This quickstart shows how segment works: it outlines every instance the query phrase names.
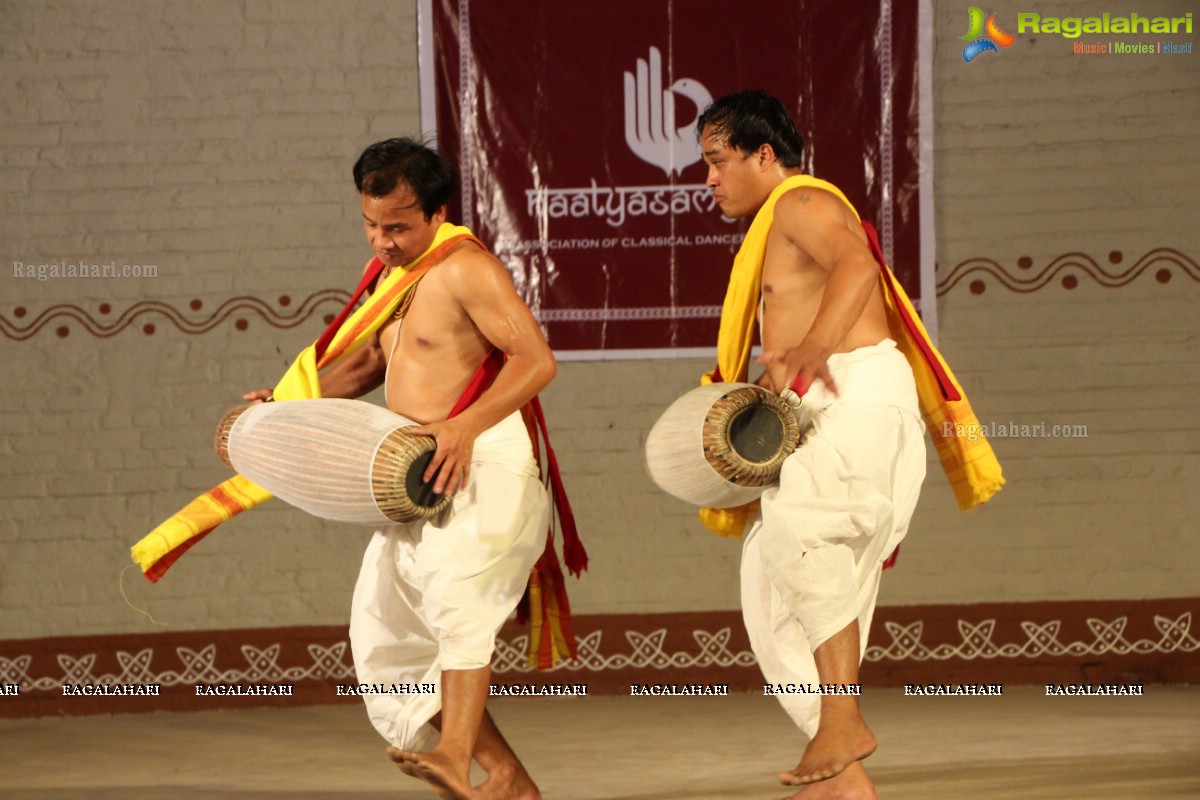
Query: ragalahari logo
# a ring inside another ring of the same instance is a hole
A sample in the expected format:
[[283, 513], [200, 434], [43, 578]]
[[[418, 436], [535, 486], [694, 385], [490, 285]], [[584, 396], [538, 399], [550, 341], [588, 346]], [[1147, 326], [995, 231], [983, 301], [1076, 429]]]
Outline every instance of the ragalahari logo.
[[970, 7], [968, 11], [969, 17], [969, 29], [967, 33], [959, 38], [969, 43], [963, 49], [964, 60], [969, 63], [977, 56], [986, 51], [998, 53], [998, 46], [1007, 48], [1014, 42], [1016, 37], [999, 28], [995, 21], [995, 13], [991, 14], [984, 23], [984, 12], [978, 7]]
[[[636, 76], [626, 70], [624, 79], [625, 139], [632, 152], [641, 159], [664, 170], [668, 178], [701, 159], [692, 128], [699, 115], [712, 100], [712, 96], [702, 84], [691, 78], [677, 79], [665, 90], [661, 54], [657, 48], [650, 47], [649, 60], [637, 59]], [[677, 126], [676, 109], [676, 95], [685, 98], [695, 105], [695, 114], [687, 124]]]

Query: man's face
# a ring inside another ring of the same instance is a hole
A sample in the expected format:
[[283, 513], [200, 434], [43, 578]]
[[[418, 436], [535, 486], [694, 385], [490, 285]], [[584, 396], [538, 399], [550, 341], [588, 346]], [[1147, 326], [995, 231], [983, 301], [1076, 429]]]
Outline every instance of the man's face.
[[714, 138], [713, 129], [710, 124], [704, 128], [700, 142], [701, 151], [708, 170], [706, 185], [712, 189], [716, 202], [726, 217], [737, 218], [753, 215], [761, 206], [770, 190], [763, 192], [762, 172], [758, 167], [761, 161], [756, 153], [747, 154], [739, 150], [730, 148], [726, 140]]
[[372, 248], [385, 266], [394, 267], [411, 262], [423, 253], [433, 241], [438, 228], [445, 219], [444, 207], [427, 218], [417, 202], [412, 190], [405, 184], [401, 183], [388, 196], [376, 197], [363, 194], [361, 198], [364, 230]]

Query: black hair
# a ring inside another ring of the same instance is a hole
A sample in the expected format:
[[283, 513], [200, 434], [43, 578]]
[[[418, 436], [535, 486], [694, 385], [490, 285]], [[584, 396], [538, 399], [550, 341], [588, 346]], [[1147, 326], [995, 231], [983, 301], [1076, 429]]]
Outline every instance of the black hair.
[[383, 197], [395, 190], [398, 184], [403, 183], [411, 189], [427, 219], [449, 202], [459, 188], [459, 179], [456, 171], [439, 153], [426, 145], [408, 138], [393, 138], [372, 144], [363, 151], [353, 168], [354, 181], [359, 193], [374, 197]]
[[718, 99], [709, 104], [697, 120], [696, 135], [698, 142], [706, 126], [711, 125], [713, 138], [745, 153], [751, 153], [764, 143], [770, 144], [780, 165], [790, 168], [800, 168], [804, 145], [804, 141], [793, 120], [779, 100], [761, 90], [745, 90]]

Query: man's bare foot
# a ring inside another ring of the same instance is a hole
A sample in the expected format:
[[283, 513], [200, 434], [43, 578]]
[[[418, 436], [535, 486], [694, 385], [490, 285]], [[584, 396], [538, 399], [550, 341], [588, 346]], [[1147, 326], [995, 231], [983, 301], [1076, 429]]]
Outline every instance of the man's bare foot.
[[444, 800], [473, 800], [477, 797], [470, 786], [469, 773], [465, 772], [447, 755], [437, 750], [416, 752], [412, 751], [405, 751], [395, 747], [388, 747], [388, 755], [406, 775], [420, 779], [431, 785], [438, 797]]
[[861, 761], [856, 761], [839, 774], [831, 779], [804, 786], [800, 791], [783, 800], [877, 800], [876, 790]]
[[875, 737], [855, 707], [842, 711], [823, 707], [821, 720], [816, 736], [810, 741], [796, 769], [778, 774], [780, 782], [786, 785], [802, 785], [830, 779], [842, 772], [851, 765], [871, 755], [875, 750], [877, 745]]
[[488, 779], [476, 789], [478, 800], [541, 800], [540, 792], [532, 779], [521, 764], [517, 763], [495, 768], [488, 774]]

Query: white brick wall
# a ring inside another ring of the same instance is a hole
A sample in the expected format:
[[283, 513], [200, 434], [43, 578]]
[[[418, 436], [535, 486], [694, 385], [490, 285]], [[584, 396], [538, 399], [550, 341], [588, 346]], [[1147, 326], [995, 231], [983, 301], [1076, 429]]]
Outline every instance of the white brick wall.
[[[969, 391], [981, 421], [1087, 425], [1086, 439], [995, 439], [1009, 484], [987, 508], [970, 515], [956, 515], [944, 480], [932, 469], [898, 568], [885, 580], [880, 601], [889, 604], [1197, 596], [1200, 576], [1193, 566], [1200, 554], [1200, 500], [1194, 490], [1200, 476], [1200, 428], [1192, 412], [1200, 371], [1194, 348], [1200, 339], [1200, 285], [1178, 266], [1159, 261], [1126, 287], [1105, 289], [1079, 267], [1059, 273], [1044, 289], [1026, 295], [1007, 291], [993, 279], [979, 296], [962, 283], [939, 301], [941, 347]], [[965, 6], [937, 3], [935, 79], [935, 180], [940, 274], [971, 258], [992, 258], [1016, 278], [1031, 278], [1060, 255], [1082, 253], [1116, 276], [1156, 248], [1172, 248], [1200, 261], [1195, 209], [1200, 205], [1200, 161], [1194, 145], [1194, 121], [1200, 108], [1200, 56], [1075, 56], [1068, 39], [1024, 34], [1009, 49], [964, 63], [958, 36], [966, 30]], [[1095, 3], [1059, 2], [1037, 8], [1042, 15], [1085, 16], [1098, 14]], [[1182, 15], [1184, 3], [1136, 3], [1141, 16]], [[1015, 11], [999, 10], [998, 23], [1016, 34]], [[1172, 273], [1166, 285], [1154, 278], [1163, 267]], [[1065, 274], [1078, 278], [1074, 290], [1062, 287]], [[1026, 271], [1017, 266], [1023, 256], [1033, 261]], [[1108, 261], [1113, 251], [1123, 254], [1119, 265]]]
[[[352, 284], [365, 257], [348, 170], [362, 146], [384, 136], [418, 133], [414, 3], [383, 0], [354, 4], [284, 2], [170, 3], [11, 2], [3, 3], [0, 144], [0, 316], [23, 326], [54, 305], [73, 304], [107, 325], [142, 299], [167, 302], [195, 323], [232, 298], [253, 294], [288, 314], [313, 291]], [[1124, 288], [1104, 288], [1080, 271], [1071, 291], [1056, 280], [1032, 295], [1011, 293], [991, 279], [980, 296], [961, 283], [940, 301], [941, 341], [984, 421], [1087, 424], [1087, 439], [997, 439], [1010, 484], [987, 509], [961, 517], [932, 458], [924, 497], [897, 570], [885, 581], [882, 600], [889, 604], [1187, 596], [1200, 594], [1197, 480], [1200, 475], [1200, 428], [1195, 421], [1199, 285], [1176, 266], [1164, 285], [1152, 269]], [[107, 339], [90, 335], [77, 319], [62, 317], [28, 340], [0, 339], [8, 375], [0, 394], [0, 638], [153, 630], [152, 624], [126, 607], [116, 586], [130, 543], [226, 473], [209, 451], [212, 426], [245, 388], [267, 385], [320, 327], [319, 319], [282, 331], [243, 310], [203, 335], [188, 335], [154, 312]], [[1015, 275], [1037, 272], [1058, 255], [1080, 251], [1115, 273], [1160, 246], [1199, 259], [1194, 123], [1200, 96], [1200, 55], [1155, 59], [1079, 57], [1045, 35], [964, 64], [957, 38], [966, 27], [965, 8], [941, 1], [936, 8], [936, 185], [939, 261], [943, 271], [974, 257], [992, 259]], [[657, 492], [644, 475], [639, 447], [655, 417], [709, 365], [696, 360], [565, 364], [544, 400], [593, 567], [571, 593], [578, 613], [736, 608], [738, 545], [703, 533], [692, 509]], [[156, 587], [127, 572], [128, 595], [176, 629], [342, 623], [367, 531], [318, 522], [275, 502], [224, 526], [189, 553]], [[44, 281], [9, 278], [10, 264], [79, 260], [156, 265], [156, 279]], [[1087, 14], [1093, 5], [1075, 1], [1041, 9], [1044, 14]], [[1139, 14], [1178, 12], [1178, 3], [1140, 3]]]
[[[415, 3], [387, 0], [342, 4], [287, 2], [147, 3], [7, 2], [2, 12], [0, 161], [6, 173], [0, 191], [0, 314], [24, 327], [50, 307], [71, 303], [107, 326], [138, 301], [161, 300], [197, 325], [232, 298], [254, 294], [280, 313], [290, 313], [315, 290], [352, 287], [366, 258], [349, 169], [362, 146], [385, 136], [416, 132]], [[12, 377], [0, 391], [0, 471], [0, 638], [153, 629], [122, 602], [117, 577], [129, 562], [128, 547], [164, 517], [227, 474], [211, 454], [211, 428], [244, 389], [268, 385], [321, 326], [319, 316], [296, 330], [272, 329], [257, 315], [239, 312], [203, 335], [188, 335], [155, 312], [108, 339], [91, 336], [77, 319], [59, 318], [27, 341], [0, 340]], [[156, 587], [132, 570], [124, 576], [129, 597], [178, 629], [332, 623], [345, 620], [349, 594], [367, 532], [324, 524], [274, 503], [224, 527], [199, 546]], [[156, 265], [158, 277], [126, 280], [35, 280], [10, 278], [12, 261], [33, 264], [65, 261]]]

